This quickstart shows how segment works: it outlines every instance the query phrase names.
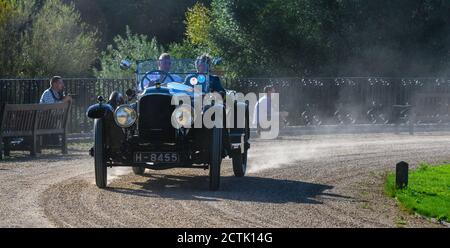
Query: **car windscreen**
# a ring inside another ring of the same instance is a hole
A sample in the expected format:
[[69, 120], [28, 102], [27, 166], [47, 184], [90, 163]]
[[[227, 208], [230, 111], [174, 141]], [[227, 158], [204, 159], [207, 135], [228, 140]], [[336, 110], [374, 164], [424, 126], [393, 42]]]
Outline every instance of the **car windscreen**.
[[198, 74], [196, 71], [195, 60], [191, 59], [170, 59], [170, 72], [166, 73], [160, 70], [161, 69], [158, 64], [160, 62], [157, 60], [146, 60], [138, 61], [137, 64], [136, 74], [137, 88], [138, 91], [143, 91], [147, 88], [155, 86], [156, 83], [167, 84], [172, 82], [181, 83], [192, 87], [197, 86], [202, 86], [202, 91], [206, 92], [208, 89], [208, 82], [209, 74]]

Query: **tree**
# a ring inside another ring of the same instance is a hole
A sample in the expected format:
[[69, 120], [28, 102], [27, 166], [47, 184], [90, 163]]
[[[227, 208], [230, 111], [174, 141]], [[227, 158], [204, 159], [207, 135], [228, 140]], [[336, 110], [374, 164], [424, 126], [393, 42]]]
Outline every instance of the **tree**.
[[209, 32], [211, 20], [209, 13], [209, 9], [204, 6], [204, 5], [200, 3], [196, 3], [193, 7], [188, 9], [186, 13], [186, 22], [185, 20], [186, 28], [186, 36], [189, 42], [194, 45], [206, 47], [210, 41]]
[[114, 38], [114, 45], [109, 45], [106, 51], [102, 52], [100, 60], [101, 62], [101, 70], [94, 70], [94, 74], [99, 78], [131, 78], [136, 68], [134, 63], [132, 70], [124, 71], [120, 69], [119, 64], [122, 59], [127, 59], [133, 62], [138, 60], [149, 59], [157, 59], [164, 49], [159, 45], [155, 38], [150, 40], [146, 35], [133, 34], [128, 26], [127, 29], [125, 38], [119, 35]]
[[18, 64], [21, 50], [23, 44], [22, 33], [30, 15], [32, 6], [29, 2], [25, 2], [13, 0], [0, 0], [0, 77], [5, 77], [17, 75]]
[[450, 9], [450, 1], [422, 0], [374, 1], [352, 0], [345, 1], [337, 0], [261, 0], [257, 1], [235, 0], [213, 0], [211, 7], [212, 17], [209, 36], [211, 40], [210, 48], [223, 57], [231, 71], [242, 76], [414, 76], [448, 75], [450, 59], [450, 20], [447, 16]]
[[96, 44], [98, 40], [96, 33], [88, 30], [87, 25], [82, 22], [80, 18], [80, 14], [76, 12], [73, 5], [62, 4], [59, 0], [46, 0], [39, 12], [34, 16], [31, 29], [26, 31], [24, 35], [24, 43], [21, 56], [22, 62], [21, 71], [21, 75], [32, 77], [46, 77], [57, 74], [68, 77], [86, 76], [90, 74], [92, 65], [97, 56]]
[[196, 3], [195, 5], [187, 10], [185, 23], [186, 27], [185, 40], [180, 43], [174, 43], [169, 46], [169, 50], [171, 55], [176, 58], [186, 59], [191, 58], [195, 58], [201, 54], [206, 53], [211, 53], [213, 52], [209, 29], [210, 29], [211, 17], [209, 13], [209, 9], [201, 3]]
[[10, 18], [12, 14], [13, 10], [12, 4], [10, 0], [0, 0], [0, 27], [2, 27], [6, 25], [6, 23]]
[[185, 40], [181, 43], [173, 43], [169, 45], [169, 52], [172, 57], [178, 59], [191, 59], [195, 58], [200, 54], [204, 53], [204, 51], [200, 49], [196, 46]]
[[334, 28], [332, 41], [333, 49], [336, 53], [334, 60], [328, 63], [333, 64], [337, 72], [346, 75], [363, 75], [400, 76], [436, 76], [449, 75], [448, 70], [450, 55], [450, 21], [447, 16], [450, 9], [450, 1], [419, 0], [379, 1], [357, 1], [343, 1], [339, 3]]
[[11, 68], [9, 56], [7, 46], [9, 49], [11, 41], [8, 37], [10, 33], [8, 29], [8, 25], [13, 14], [14, 10], [9, 0], [0, 0], [0, 62], [1, 60], [0, 69], [0, 75], [6, 75], [7, 71]]
[[126, 31], [125, 26], [127, 25], [133, 33], [143, 34], [149, 37], [155, 37], [161, 44], [166, 45], [176, 42], [182, 42], [184, 37], [185, 29], [183, 22], [186, 10], [197, 2], [201, 2], [207, 5], [211, 0], [168, 0], [164, 1], [156, 0], [122, 0], [118, 1], [104, 0], [62, 0], [69, 3], [73, 2], [81, 14], [84, 21], [98, 28], [102, 35], [102, 49], [106, 48], [107, 45], [112, 43], [114, 38], [118, 35], [125, 35]]
[[321, 69], [323, 60], [326, 59], [328, 48], [322, 28], [324, 20], [327, 16], [328, 12], [323, 9], [317, 1], [303, 1], [289, 0], [283, 1], [269, 0], [253, 1], [235, 0], [231, 1], [223, 0], [215, 0], [212, 4], [212, 12], [213, 18], [211, 32], [211, 38], [217, 51], [228, 63], [231, 70], [241, 75], [277, 76], [286, 75], [296, 76], [314, 73]]

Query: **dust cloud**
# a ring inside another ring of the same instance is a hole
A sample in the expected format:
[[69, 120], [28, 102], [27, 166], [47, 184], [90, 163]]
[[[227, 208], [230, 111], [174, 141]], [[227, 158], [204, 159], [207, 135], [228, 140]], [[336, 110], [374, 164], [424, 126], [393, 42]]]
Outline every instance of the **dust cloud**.
[[280, 168], [287, 164], [295, 162], [299, 162], [310, 159], [316, 156], [319, 151], [317, 146], [312, 145], [308, 142], [302, 143], [272, 141], [260, 146], [253, 146], [249, 151], [248, 157], [249, 161], [248, 168], [248, 173], [254, 174], [265, 170], [274, 169]]
[[108, 168], [107, 171], [107, 182], [108, 184], [122, 176], [132, 173], [132, 171], [131, 167], [114, 167], [112, 168]]
[[[335, 149], [345, 150], [347, 154], [358, 154], [363, 156], [373, 150], [381, 147], [399, 151], [406, 150], [409, 148], [404, 144], [410, 144], [422, 142], [426, 143], [441, 142], [450, 142], [448, 132], [435, 132], [433, 133], [423, 133], [412, 136], [408, 134], [395, 135], [390, 133], [368, 134], [351, 134], [309, 135], [300, 137], [282, 137], [281, 139], [270, 141], [253, 141], [248, 156], [249, 161], [248, 166], [248, 174], [254, 174], [269, 170], [275, 170], [294, 166], [303, 162], [308, 163], [314, 160], [322, 160], [328, 157], [332, 157]], [[399, 161], [406, 158], [398, 157]]]

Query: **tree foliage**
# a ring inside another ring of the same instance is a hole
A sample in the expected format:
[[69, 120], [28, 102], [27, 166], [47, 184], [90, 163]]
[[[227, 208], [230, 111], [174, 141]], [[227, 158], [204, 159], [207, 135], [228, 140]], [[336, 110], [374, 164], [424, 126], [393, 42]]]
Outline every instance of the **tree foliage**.
[[2, 4], [8, 1], [8, 9], [11, 13], [4, 23], [0, 28], [0, 54], [2, 61], [0, 68], [0, 76], [5, 77], [47, 77], [57, 74], [67, 77], [87, 76], [92, 73], [91, 67], [97, 56], [97, 50], [96, 45], [98, 38], [96, 33], [88, 30], [87, 26], [82, 22], [79, 14], [72, 5], [63, 4], [60, 0], [39, 0], [35, 1], [15, 0], [1, 0]]
[[314, 1], [284, 1], [264, 0], [256, 2], [241, 1], [237, 0], [233, 1], [217, 0], [212, 3], [213, 21], [211, 30], [211, 36], [214, 46], [229, 64], [231, 70], [241, 75], [291, 75], [308, 73], [317, 67], [326, 53], [326, 44], [321, 28], [321, 18], [326, 15]]
[[11, 34], [7, 30], [8, 25], [10, 20], [13, 15], [14, 10], [9, 0], [0, 0], [0, 60], [2, 61], [0, 67], [0, 75], [6, 74], [6, 71], [10, 70], [11, 66], [9, 64], [9, 57], [10, 55], [5, 47], [10, 47], [10, 39], [7, 37]]
[[186, 10], [197, 2], [201, 2], [207, 4], [211, 0], [168, 0], [164, 1], [156, 0], [122, 0], [118, 1], [106, 0], [63, 0], [66, 2], [73, 2], [81, 13], [83, 20], [92, 25], [97, 26], [102, 35], [103, 48], [112, 43], [114, 38], [118, 35], [125, 35], [126, 31], [125, 27], [127, 24], [133, 33], [143, 34], [149, 37], [154, 37], [163, 44], [167, 45], [174, 42], [180, 42], [184, 39], [185, 27], [183, 24]]
[[204, 6], [204, 5], [200, 3], [196, 3], [194, 6], [187, 11], [185, 25], [186, 23], [186, 34], [187, 38], [191, 44], [199, 46], [205, 46], [210, 42], [209, 31], [211, 19], [209, 13], [209, 9]]
[[0, 0], [0, 26], [4, 26], [6, 23], [10, 18], [13, 12], [13, 8], [10, 0]]
[[333, 25], [332, 40], [336, 54], [330, 64], [336, 64], [337, 71], [349, 74], [355, 73], [364, 75], [371, 74], [393, 76], [438, 76], [449, 75], [448, 70], [450, 55], [450, 20], [447, 16], [450, 10], [450, 2], [435, 0], [408, 0], [388, 1], [344, 1], [338, 5], [338, 12]]
[[235, 0], [213, 0], [211, 7], [212, 19], [210, 34], [213, 48], [227, 60], [230, 70], [240, 75], [255, 76], [365, 76], [373, 75], [382, 76], [411, 76], [440, 75], [448, 72], [449, 60], [450, 20], [447, 16], [450, 10], [450, 2], [446, 1], [421, 0], [375, 1], [350, 0], [346, 1], [336, 0], [263, 0], [257, 1]]
[[183, 42], [179, 43], [173, 43], [169, 46], [169, 50], [171, 55], [176, 58], [194, 58], [204, 53], [212, 53], [212, 46], [209, 29], [210, 29], [211, 17], [209, 13], [209, 9], [201, 3], [196, 3], [193, 7], [189, 8], [186, 12], [186, 18], [185, 22], [186, 28], [185, 38]]
[[132, 62], [145, 59], [157, 59], [164, 49], [159, 45], [155, 38], [151, 39], [144, 35], [133, 34], [127, 26], [125, 38], [120, 35], [114, 38], [114, 45], [109, 45], [106, 50], [107, 51], [102, 52], [100, 60], [101, 62], [101, 70], [95, 70], [95, 75], [100, 78], [128, 78], [132, 77], [136, 68], [134, 63], [132, 69], [125, 71], [120, 69], [119, 64], [122, 59], [126, 59]]
[[25, 41], [22, 51], [23, 75], [41, 77], [58, 74], [67, 77], [84, 76], [91, 70], [92, 64], [97, 56], [96, 43], [98, 39], [95, 32], [88, 31], [87, 26], [81, 21], [79, 13], [75, 11], [73, 6], [63, 4], [58, 0], [47, 0], [40, 11], [34, 18], [31, 30], [26, 31], [24, 37]]
[[21, 31], [27, 22], [27, 18], [31, 11], [30, 4], [25, 3], [12, 0], [0, 0], [0, 76], [3, 77], [17, 75], [19, 57], [23, 42], [22, 39], [22, 35]]
[[153, 57], [163, 50], [168, 50], [177, 58], [195, 57], [205, 52], [222, 57], [229, 75], [240, 76], [413, 76], [450, 76], [450, 56], [450, 1], [440, 0], [381, 0], [377, 1], [357, 0], [187, 0], [183, 1], [131, 0], [116, 1], [104, 0], [0, 0], [0, 76], [46, 76], [57, 73], [66, 76], [89, 75], [92, 71], [89, 67], [97, 55], [95, 45], [106, 50], [101, 56], [103, 72], [95, 71], [98, 76], [129, 75], [117, 70], [118, 59], [126, 55], [131, 59]]

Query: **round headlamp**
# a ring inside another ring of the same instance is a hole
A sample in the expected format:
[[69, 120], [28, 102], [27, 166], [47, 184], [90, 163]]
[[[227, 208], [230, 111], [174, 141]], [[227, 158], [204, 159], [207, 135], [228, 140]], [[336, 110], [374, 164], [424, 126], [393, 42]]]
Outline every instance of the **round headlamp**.
[[196, 77], [192, 77], [190, 80], [190, 84], [193, 86], [197, 85], [199, 82], [199, 81]]
[[178, 107], [177, 107], [173, 113], [172, 116], [172, 124], [174, 128], [178, 129], [183, 127], [186, 128], [191, 128], [194, 118], [194, 113], [191, 106], [186, 105], [182, 105]]
[[133, 108], [128, 105], [121, 105], [123, 106], [118, 107], [115, 112], [114, 117], [115, 120], [117, 125], [123, 128], [127, 128], [132, 126], [136, 121], [137, 117], [137, 113], [136, 112]]

